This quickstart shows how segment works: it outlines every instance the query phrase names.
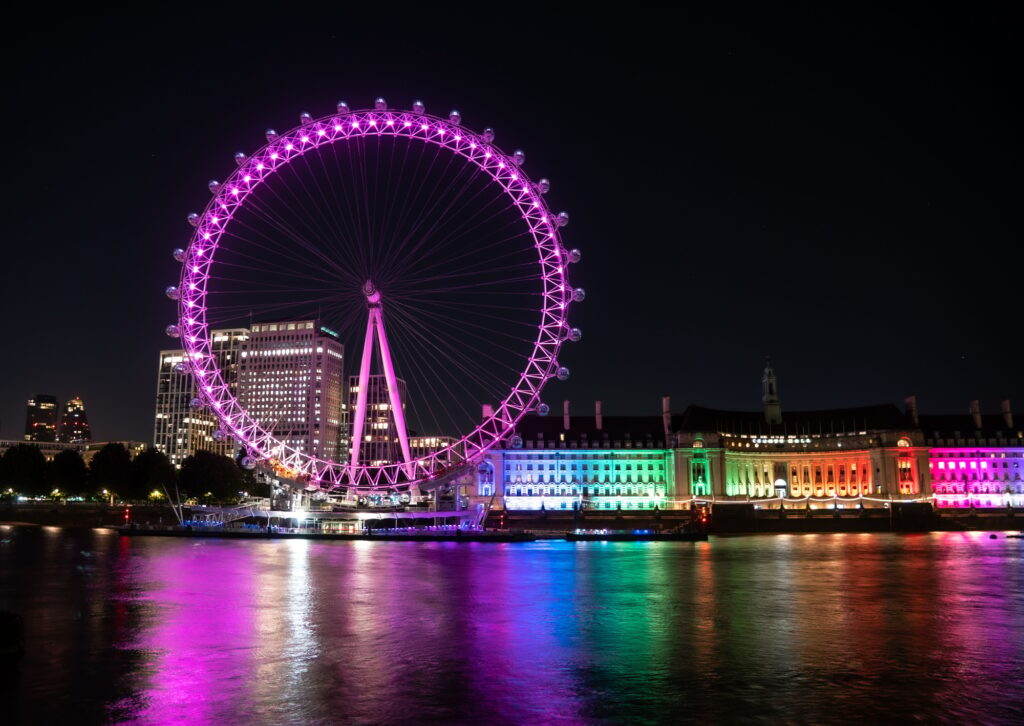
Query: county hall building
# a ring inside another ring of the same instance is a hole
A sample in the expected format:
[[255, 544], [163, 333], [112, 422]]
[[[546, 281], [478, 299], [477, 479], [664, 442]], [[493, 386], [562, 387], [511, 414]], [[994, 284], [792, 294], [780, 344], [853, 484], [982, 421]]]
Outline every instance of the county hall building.
[[488, 498], [492, 507], [519, 510], [615, 509], [630, 511], [687, 506], [695, 500], [770, 502], [815, 507], [880, 507], [892, 500], [929, 500], [939, 507], [987, 507], [1024, 506], [1024, 487], [1019, 466], [1024, 458], [1024, 435], [1014, 427], [1008, 401], [999, 416], [982, 416], [975, 401], [968, 416], [919, 416], [915, 397], [909, 397], [903, 410], [890, 403], [846, 409], [783, 412], [775, 373], [769, 364], [762, 378], [762, 408], [755, 411], [728, 411], [693, 405], [673, 415], [666, 397], [660, 416], [604, 416], [597, 401], [593, 415], [573, 415], [566, 401], [561, 416], [528, 416], [503, 446], [488, 453], [477, 474], [477, 495]]

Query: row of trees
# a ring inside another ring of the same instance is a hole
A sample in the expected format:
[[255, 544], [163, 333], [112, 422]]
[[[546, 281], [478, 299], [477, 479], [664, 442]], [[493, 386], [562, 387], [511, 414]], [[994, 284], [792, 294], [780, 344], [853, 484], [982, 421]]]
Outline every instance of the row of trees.
[[162, 497], [165, 489], [173, 496], [214, 501], [232, 501], [244, 490], [257, 495], [257, 485], [252, 472], [241, 469], [232, 458], [201, 450], [184, 460], [180, 470], [176, 470], [165, 455], [152, 447], [133, 458], [121, 443], [109, 443], [96, 453], [87, 467], [78, 451], [64, 450], [47, 462], [39, 447], [23, 444], [9, 448], [0, 459], [0, 491], [30, 496], [81, 496], [86, 498], [105, 499], [112, 496], [129, 502]]

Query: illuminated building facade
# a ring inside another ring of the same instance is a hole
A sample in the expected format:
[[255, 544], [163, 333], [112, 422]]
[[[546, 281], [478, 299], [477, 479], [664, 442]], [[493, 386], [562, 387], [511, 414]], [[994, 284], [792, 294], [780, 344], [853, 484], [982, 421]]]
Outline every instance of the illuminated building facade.
[[58, 404], [55, 396], [44, 394], [38, 394], [27, 402], [26, 424], [24, 437], [25, 441], [48, 442], [57, 442]]
[[667, 446], [663, 417], [625, 417], [603, 416], [598, 402], [593, 416], [569, 416], [567, 401], [561, 417], [528, 417], [522, 420], [516, 434], [500, 448], [489, 451], [477, 472], [477, 495], [491, 498], [492, 506], [515, 510], [558, 510], [591, 509], [637, 511], [664, 507], [668, 498], [674, 496], [675, 480], [674, 452]]
[[22, 440], [0, 440], [0, 456], [10, 448], [27, 443], [38, 448], [47, 461], [52, 461], [55, 456], [64, 451], [73, 451], [79, 453], [84, 461], [88, 465], [97, 452], [110, 443], [119, 443], [125, 447], [132, 458], [146, 450], [151, 445], [146, 442], [127, 440], [112, 442], [69, 443], [61, 442], [26, 442]]
[[38, 448], [47, 461], [52, 461], [55, 456], [63, 451], [71, 451], [82, 452], [83, 446], [80, 444], [68, 444], [60, 442], [32, 441], [28, 441], [21, 439], [6, 439], [0, 441], [0, 457], [9, 449], [21, 445], [30, 445]]
[[751, 500], [767, 499], [815, 501], [828, 500], [830, 506], [859, 505], [869, 501], [899, 498], [911, 499], [929, 496], [928, 452], [912, 411], [904, 413], [891, 404], [852, 408], [783, 413], [777, 378], [769, 362], [762, 376], [762, 411], [727, 411], [695, 406], [687, 407], [678, 426], [675, 439], [681, 493], [693, 497]]
[[677, 436], [676, 454], [680, 461], [680, 490], [697, 497], [767, 499], [771, 498], [804, 499], [914, 498], [928, 495], [928, 454], [922, 435], [896, 406], [888, 404], [858, 408], [787, 413], [779, 424], [771, 424], [758, 412], [721, 411], [692, 405], [685, 411]]
[[[156, 396], [153, 446], [166, 455], [175, 467], [180, 467], [185, 458], [200, 450], [205, 450], [231, 457], [236, 453], [237, 445], [230, 437], [217, 441], [214, 434], [218, 427], [216, 417], [205, 408], [192, 406], [198, 395], [192, 376], [185, 367], [185, 352], [181, 349], [160, 351]], [[249, 337], [248, 329], [224, 329], [211, 331], [211, 346], [219, 368], [233, 392], [237, 390], [239, 365], [242, 346]]]
[[249, 414], [286, 447], [325, 459], [337, 460], [344, 455], [343, 438], [343, 371], [344, 349], [336, 333], [314, 319], [253, 324], [250, 337], [242, 346], [238, 378], [238, 399]]
[[950, 508], [1024, 506], [1024, 430], [1016, 426], [1009, 401], [1003, 401], [1001, 414], [982, 414], [979, 401], [971, 401], [969, 414], [946, 416], [920, 415], [920, 424], [929, 447], [929, 467], [935, 504], [941, 508]]
[[[426, 456], [443, 448], [451, 445], [457, 441], [456, 438], [448, 436], [420, 436], [413, 434], [409, 438], [409, 442], [411, 455], [414, 460]], [[451, 459], [447, 459], [446, 462], [450, 463]]]
[[85, 443], [91, 441], [91, 432], [83, 401], [80, 397], [76, 396], [66, 402], [62, 418], [59, 441], [66, 443]]
[[[400, 461], [402, 457], [399, 441], [384, 374], [368, 375], [368, 384], [366, 410], [359, 460], [365, 464], [375, 466]], [[349, 393], [348, 408], [354, 412], [359, 391], [359, 375], [351, 375], [349, 379]], [[405, 381], [399, 377], [396, 381], [402, 408], [407, 409], [407, 386]], [[415, 447], [410, 437], [410, 452]], [[416, 437], [422, 442], [423, 437]]]
[[602, 417], [599, 403], [593, 417], [569, 417], [567, 401], [562, 417], [529, 417], [503, 447], [487, 454], [477, 473], [477, 495], [492, 497], [492, 505], [513, 509], [614, 509], [631, 510], [689, 506], [693, 500], [736, 501], [768, 501], [842, 507], [879, 506], [890, 499], [922, 499], [931, 497], [930, 456], [923, 429], [916, 424], [916, 402], [906, 413], [892, 404], [833, 410], [783, 412], [776, 376], [769, 364], [762, 379], [763, 393], [761, 411], [727, 411], [692, 405], [675, 417], [664, 398], [661, 417]]

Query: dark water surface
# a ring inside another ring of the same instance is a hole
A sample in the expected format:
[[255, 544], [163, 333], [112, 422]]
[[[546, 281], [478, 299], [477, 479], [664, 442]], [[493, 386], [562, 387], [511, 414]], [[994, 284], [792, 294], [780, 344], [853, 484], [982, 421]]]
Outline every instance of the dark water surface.
[[560, 724], [731, 722], [807, 723], [871, 722], [1024, 723], [1024, 540], [988, 539], [987, 534], [877, 535], [775, 535], [712, 539], [710, 543], [448, 544], [283, 541], [275, 542], [124, 538], [105, 530], [0, 529], [0, 587], [0, 608], [16, 610], [25, 617], [28, 650], [20, 666], [2, 680], [2, 698], [14, 722], [63, 724], [101, 722], [159, 723]]

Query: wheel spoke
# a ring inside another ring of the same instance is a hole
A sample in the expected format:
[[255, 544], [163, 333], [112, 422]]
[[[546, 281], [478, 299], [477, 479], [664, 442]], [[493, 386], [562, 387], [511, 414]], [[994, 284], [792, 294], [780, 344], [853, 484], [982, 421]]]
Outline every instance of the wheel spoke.
[[[293, 423], [282, 428], [289, 401], [281, 399], [256, 421], [239, 405], [210, 352], [210, 327], [315, 318], [336, 331], [346, 350], [340, 397], [348, 404], [348, 376], [357, 370], [368, 321], [377, 322], [378, 372], [407, 393], [401, 410], [390, 414], [391, 426], [404, 419], [412, 434], [451, 437], [456, 443], [412, 466], [399, 459], [381, 465], [357, 456], [355, 467], [343, 453], [328, 463], [309, 453], [285, 453], [284, 462], [316, 478], [324, 488], [386, 489], [413, 483], [444, 468], [447, 455], [459, 457], [466, 444], [476, 453], [504, 438], [535, 400], [553, 368], [567, 324], [566, 313], [571, 293], [557, 227], [536, 185], [525, 176], [517, 160], [502, 153], [485, 138], [438, 117], [377, 109], [321, 118], [282, 134], [250, 157], [221, 185], [201, 218], [183, 261], [178, 331], [202, 381], [201, 395], [235, 437], [263, 459], [282, 449], [277, 437], [293, 439]], [[497, 417], [481, 423], [480, 404], [493, 405]], [[374, 301], [360, 288], [372, 279], [381, 299]]]

